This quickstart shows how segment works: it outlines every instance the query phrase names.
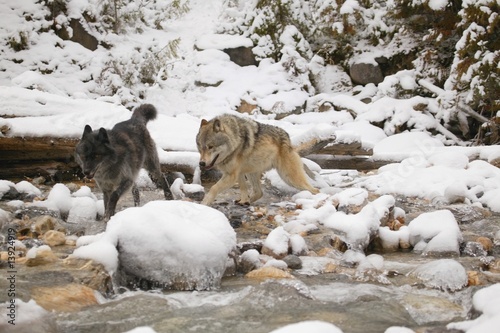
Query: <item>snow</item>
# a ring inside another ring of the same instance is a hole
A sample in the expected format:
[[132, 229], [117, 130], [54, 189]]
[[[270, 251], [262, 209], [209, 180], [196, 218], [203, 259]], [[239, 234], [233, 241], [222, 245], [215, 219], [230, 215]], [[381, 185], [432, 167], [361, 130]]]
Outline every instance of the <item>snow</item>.
[[441, 210], [422, 214], [409, 223], [408, 227], [409, 231], [409, 238], [410, 244], [414, 247], [414, 251], [421, 252], [425, 255], [431, 253], [438, 253], [445, 252], [459, 254], [459, 245], [462, 239], [462, 235], [454, 216], [449, 210]]
[[293, 324], [287, 325], [278, 329], [274, 330], [269, 333], [300, 333], [304, 332], [317, 333], [342, 333], [342, 331], [336, 326], [330, 323], [322, 321], [316, 321], [310, 320], [312, 321], [305, 321]]
[[500, 284], [498, 283], [477, 291], [474, 295], [472, 300], [474, 309], [482, 313], [479, 317], [473, 320], [451, 323], [447, 325], [447, 329], [455, 329], [464, 331], [466, 333], [474, 333], [493, 332], [497, 330], [500, 324]]
[[111, 274], [115, 273], [120, 265], [124, 271], [137, 277], [156, 282], [166, 287], [172, 286], [181, 276], [186, 289], [196, 289], [200, 290], [217, 288], [226, 267], [228, 255], [236, 245], [236, 235], [224, 214], [212, 208], [189, 202], [171, 200], [173, 201], [152, 201], [141, 207], [128, 208], [114, 215], [109, 221], [105, 232], [98, 237], [82, 240], [83, 245], [73, 252], [73, 256], [92, 259], [103, 264]]

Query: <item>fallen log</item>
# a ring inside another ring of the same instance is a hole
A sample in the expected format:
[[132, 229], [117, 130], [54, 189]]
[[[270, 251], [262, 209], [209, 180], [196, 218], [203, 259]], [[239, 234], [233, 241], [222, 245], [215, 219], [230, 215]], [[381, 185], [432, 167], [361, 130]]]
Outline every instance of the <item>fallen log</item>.
[[391, 161], [375, 160], [370, 156], [350, 156], [346, 155], [342, 156], [336, 156], [320, 154], [314, 154], [306, 157], [319, 165], [323, 169], [342, 169], [351, 170], [366, 171], [375, 170], [385, 165], [392, 163]]
[[[57, 182], [81, 180], [83, 176], [79, 167], [74, 158], [75, 147], [79, 140], [71, 138], [39, 137], [0, 137], [0, 179], [17, 180], [42, 176], [49, 180]], [[299, 154], [315, 161], [324, 168], [369, 170], [377, 168], [383, 162], [371, 162], [366, 156], [371, 154], [371, 150], [364, 149], [359, 142], [349, 143], [335, 143], [332, 138], [321, 140], [315, 138], [301, 144]], [[195, 152], [166, 152], [160, 156], [161, 165], [163, 173], [178, 172], [191, 177], [195, 174], [198, 161]], [[346, 159], [345, 156], [359, 156], [357, 159]], [[201, 174], [203, 178], [214, 176], [207, 174]]]

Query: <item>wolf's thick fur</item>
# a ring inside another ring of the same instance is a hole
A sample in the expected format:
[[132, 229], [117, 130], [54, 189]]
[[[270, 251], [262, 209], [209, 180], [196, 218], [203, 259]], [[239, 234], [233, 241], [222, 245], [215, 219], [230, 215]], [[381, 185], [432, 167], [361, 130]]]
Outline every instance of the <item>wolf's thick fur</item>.
[[[307, 190], [313, 193], [318, 193], [318, 190], [311, 186], [307, 179], [301, 159], [297, 152], [293, 149], [288, 134], [282, 129], [275, 126], [264, 124], [245, 118], [225, 114], [208, 121], [203, 118], [196, 138], [197, 146], [200, 153], [200, 167], [206, 170], [214, 168], [222, 171], [222, 178], [212, 187], [204, 198], [201, 204], [210, 205], [219, 193], [231, 187], [237, 182], [239, 183], [241, 195], [239, 202], [243, 204], [255, 201], [262, 197], [262, 191], [260, 181], [263, 172], [275, 168], [282, 179], [288, 184], [300, 190]], [[245, 179], [249, 181], [253, 191], [250, 196]]]
[[147, 122], [156, 118], [157, 111], [152, 104], [143, 104], [134, 110], [131, 119], [118, 123], [110, 130], [102, 128], [95, 131], [88, 125], [86, 125], [80, 142], [76, 145], [76, 159], [86, 177], [90, 179], [95, 178], [97, 184], [104, 194], [105, 215], [103, 220], [107, 221], [115, 212], [116, 206], [119, 199], [125, 191], [132, 187], [135, 206], [139, 205], [139, 193], [134, 183], [141, 168], [145, 168], [150, 174], [153, 181], [162, 188], [166, 199], [171, 199], [172, 196], [168, 185], [161, 171], [155, 144], [146, 127]]

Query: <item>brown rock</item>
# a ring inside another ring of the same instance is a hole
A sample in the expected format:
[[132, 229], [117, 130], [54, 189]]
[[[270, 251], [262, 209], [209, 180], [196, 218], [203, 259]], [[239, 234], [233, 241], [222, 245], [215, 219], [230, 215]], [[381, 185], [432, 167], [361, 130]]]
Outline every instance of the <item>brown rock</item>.
[[248, 103], [247, 101], [243, 100], [242, 99], [240, 105], [237, 109], [238, 112], [243, 113], [251, 114], [257, 109], [257, 105], [255, 104]]
[[94, 262], [93, 260], [83, 259], [70, 256], [62, 261], [62, 262], [65, 267], [73, 272], [73, 281], [87, 286], [94, 290], [96, 290], [102, 294], [107, 294], [113, 291], [111, 277], [102, 264]]
[[496, 273], [500, 273], [500, 259], [498, 259], [496, 260], [488, 266], [490, 272]]
[[34, 229], [37, 234], [42, 235], [46, 233], [47, 231], [56, 229], [55, 228], [56, 222], [54, 217], [47, 215], [45, 215], [38, 218], [34, 225]]
[[35, 257], [27, 258], [26, 263], [27, 266], [30, 267], [36, 266], [43, 265], [55, 262], [58, 260], [58, 257], [53, 253], [51, 249], [38, 249]]
[[476, 240], [476, 242], [480, 243], [483, 247], [486, 252], [491, 253], [493, 247], [493, 243], [490, 238], [484, 237], [478, 237]]
[[269, 267], [264, 267], [254, 270], [250, 272], [245, 275], [247, 278], [258, 279], [266, 279], [270, 278], [279, 279], [288, 278], [292, 279], [294, 278], [290, 273], [277, 268], [276, 267], [268, 266]]
[[63, 245], [66, 243], [66, 239], [65, 235], [61, 232], [53, 230], [48, 230], [43, 236], [43, 241], [48, 245], [52, 247], [56, 246]]
[[85, 307], [98, 304], [94, 290], [86, 286], [73, 283], [67, 285], [52, 287], [36, 287], [32, 289], [32, 297], [40, 306], [49, 311], [66, 312], [73, 312], [78, 311]]

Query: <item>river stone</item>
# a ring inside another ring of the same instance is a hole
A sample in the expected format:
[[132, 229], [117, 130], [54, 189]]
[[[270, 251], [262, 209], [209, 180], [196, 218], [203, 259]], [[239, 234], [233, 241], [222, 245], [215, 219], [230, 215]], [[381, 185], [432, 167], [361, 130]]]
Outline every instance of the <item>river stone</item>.
[[36, 287], [32, 289], [32, 297], [40, 306], [49, 311], [64, 312], [71, 312], [78, 311], [85, 307], [98, 304], [95, 294], [93, 289], [83, 285], [72, 283], [67, 285], [52, 287]]
[[456, 291], [460, 290], [466, 286], [468, 282], [468, 276], [464, 267], [458, 262], [452, 259], [439, 259], [441, 260], [436, 260], [423, 264], [419, 266], [411, 272], [409, 274], [416, 277], [422, 281], [427, 287], [439, 289], [443, 290]]
[[493, 243], [490, 238], [486, 237], [478, 237], [476, 240], [476, 242], [480, 243], [483, 247], [485, 251], [489, 253], [492, 251], [493, 247]]
[[248, 278], [255, 279], [266, 279], [270, 278], [275, 279], [292, 279], [294, 278], [290, 273], [275, 267], [271, 266], [267, 266], [252, 271], [244, 275]]
[[37, 218], [36, 217], [36, 221], [34, 224], [34, 231], [40, 235], [42, 235], [51, 230], [55, 229], [56, 223], [56, 219], [53, 217], [48, 215], [44, 215]]
[[287, 255], [287, 256], [283, 258], [283, 260], [287, 265], [290, 269], [301, 269], [302, 267], [302, 261], [298, 256], [294, 255]]
[[37, 248], [33, 248], [28, 251], [27, 255], [26, 266], [30, 267], [48, 264], [55, 262], [59, 259], [52, 251], [50, 247], [46, 245], [44, 245]]
[[43, 235], [43, 239], [44, 243], [52, 247], [57, 246], [64, 245], [66, 242], [66, 238], [64, 234], [64, 233], [57, 231], [53, 230], [49, 230]]

